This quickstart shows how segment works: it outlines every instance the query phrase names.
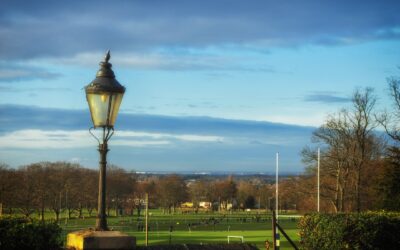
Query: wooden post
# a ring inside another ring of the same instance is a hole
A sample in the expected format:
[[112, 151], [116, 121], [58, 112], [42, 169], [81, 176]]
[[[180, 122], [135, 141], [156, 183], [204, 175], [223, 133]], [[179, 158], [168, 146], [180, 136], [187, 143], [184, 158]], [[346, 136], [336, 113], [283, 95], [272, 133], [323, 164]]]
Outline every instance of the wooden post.
[[277, 248], [276, 233], [277, 233], [276, 228], [276, 221], [275, 212], [276, 211], [272, 210], [272, 223], [273, 239], [273, 249], [275, 250], [279, 249]]
[[171, 245], [172, 239], [172, 235], [173, 227], [174, 226], [170, 225], [169, 230], [169, 245]]
[[286, 233], [282, 227], [277, 223], [276, 224], [279, 230], [284, 236], [292, 246], [295, 250], [298, 250], [297, 246], [295, 244]]
[[319, 214], [320, 210], [320, 148], [318, 148], [317, 157], [317, 211]]
[[146, 202], [145, 200], [146, 207], [145, 216], [145, 245], [148, 246], [148, 193], [146, 193], [145, 198]]
[[279, 208], [279, 153], [276, 153], [276, 180], [275, 182], [276, 186], [275, 203], [276, 203], [275, 205], [276, 209], [275, 207], [276, 220], [278, 220]]

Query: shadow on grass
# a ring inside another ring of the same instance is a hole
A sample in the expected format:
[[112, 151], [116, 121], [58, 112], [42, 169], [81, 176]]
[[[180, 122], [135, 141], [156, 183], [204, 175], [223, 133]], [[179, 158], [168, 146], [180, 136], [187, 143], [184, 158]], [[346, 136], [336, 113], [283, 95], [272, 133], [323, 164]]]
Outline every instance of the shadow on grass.
[[137, 249], [142, 250], [215, 250], [254, 250], [258, 249], [255, 245], [247, 244], [181, 244], [179, 245], [167, 245], [145, 246], [138, 246]]

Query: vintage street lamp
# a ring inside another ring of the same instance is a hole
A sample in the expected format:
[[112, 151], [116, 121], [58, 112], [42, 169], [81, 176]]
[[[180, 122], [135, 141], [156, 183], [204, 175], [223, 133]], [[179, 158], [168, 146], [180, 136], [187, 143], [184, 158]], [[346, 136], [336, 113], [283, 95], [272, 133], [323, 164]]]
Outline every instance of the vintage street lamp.
[[[95, 137], [99, 144], [98, 149], [100, 153], [99, 171], [99, 182], [98, 205], [96, 224], [96, 231], [108, 231], [105, 208], [106, 196], [106, 171], [108, 146], [107, 144], [114, 132], [114, 125], [119, 109], [125, 91], [125, 87], [120, 84], [115, 78], [114, 72], [111, 70], [112, 65], [108, 62], [110, 58], [110, 51], [108, 51], [103, 62], [100, 63], [100, 68], [96, 75], [96, 77], [90, 84], [85, 87], [86, 96], [90, 111], [93, 123], [93, 127], [88, 131]], [[96, 137], [91, 131], [98, 128], [102, 130], [100, 138]]]

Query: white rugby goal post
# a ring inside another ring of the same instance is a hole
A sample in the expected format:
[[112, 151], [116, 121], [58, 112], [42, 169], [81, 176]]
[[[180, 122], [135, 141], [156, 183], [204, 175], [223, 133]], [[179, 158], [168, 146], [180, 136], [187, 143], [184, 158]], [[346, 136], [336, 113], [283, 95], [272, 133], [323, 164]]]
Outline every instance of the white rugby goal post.
[[244, 237], [242, 236], [227, 236], [228, 245], [230, 242], [230, 238], [237, 238], [241, 239], [241, 242], [244, 243]]

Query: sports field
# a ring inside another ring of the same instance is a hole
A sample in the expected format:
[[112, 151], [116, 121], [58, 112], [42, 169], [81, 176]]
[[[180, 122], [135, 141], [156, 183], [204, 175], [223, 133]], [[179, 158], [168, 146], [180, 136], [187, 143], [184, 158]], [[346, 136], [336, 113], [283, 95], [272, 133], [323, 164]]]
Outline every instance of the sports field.
[[[256, 211], [252, 212], [221, 213], [215, 212], [214, 213], [184, 214], [178, 212], [174, 214], [163, 214], [158, 210], [151, 210], [149, 214], [149, 245], [166, 244], [173, 243], [171, 244], [188, 243], [227, 243], [227, 236], [239, 236], [243, 237], [244, 242], [256, 244], [261, 249], [265, 249], [264, 244], [265, 240], [272, 242], [271, 215], [264, 212], [257, 213]], [[108, 222], [110, 229], [121, 231], [137, 237], [137, 245], [145, 245], [144, 216], [122, 216], [120, 217], [109, 217]], [[63, 227], [65, 235], [69, 232], [87, 228], [95, 226], [95, 218], [87, 218], [81, 219], [61, 220], [61, 226]], [[298, 217], [294, 215], [283, 215], [279, 220], [280, 225], [284, 228], [287, 233], [298, 246], [299, 240], [297, 227]], [[292, 249], [286, 240], [281, 234], [281, 249]], [[240, 238], [230, 238], [230, 242], [241, 242]]]

